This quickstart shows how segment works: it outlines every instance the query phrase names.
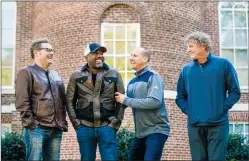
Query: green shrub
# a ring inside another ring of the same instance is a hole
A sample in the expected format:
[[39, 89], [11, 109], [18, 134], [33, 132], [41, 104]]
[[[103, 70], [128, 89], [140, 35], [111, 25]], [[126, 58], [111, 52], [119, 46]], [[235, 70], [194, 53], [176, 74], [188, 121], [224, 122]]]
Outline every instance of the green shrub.
[[226, 160], [231, 161], [239, 160], [237, 161], [249, 160], [249, 141], [246, 142], [245, 139], [245, 137], [240, 134], [229, 134], [228, 140], [227, 153]]
[[25, 160], [25, 145], [23, 140], [23, 136], [19, 134], [12, 132], [5, 132], [5, 137], [4, 135], [1, 139], [1, 160]]
[[128, 156], [130, 148], [130, 147], [135, 136], [135, 133], [130, 131], [126, 129], [120, 129], [117, 134], [118, 146], [118, 160], [120, 161], [124, 161], [128, 160]]

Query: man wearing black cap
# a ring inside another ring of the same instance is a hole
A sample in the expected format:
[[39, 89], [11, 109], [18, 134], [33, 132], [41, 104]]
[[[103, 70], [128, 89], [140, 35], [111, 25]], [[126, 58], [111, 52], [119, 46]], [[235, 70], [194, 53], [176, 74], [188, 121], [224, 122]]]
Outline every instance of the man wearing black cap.
[[125, 93], [123, 82], [120, 74], [117, 70], [109, 68], [109, 66], [104, 63], [104, 58], [103, 53], [107, 51], [106, 48], [96, 43], [91, 43], [85, 48], [84, 55], [87, 63], [79, 70], [74, 71], [71, 75], [67, 89], [67, 102], [68, 104], [67, 109], [69, 117], [76, 131], [81, 155], [81, 160], [96, 160], [96, 147], [98, 142], [100, 154], [102, 160], [117, 160], [117, 147], [116, 132], [120, 126], [123, 118], [125, 106], [115, 101], [114, 96], [115, 92]]

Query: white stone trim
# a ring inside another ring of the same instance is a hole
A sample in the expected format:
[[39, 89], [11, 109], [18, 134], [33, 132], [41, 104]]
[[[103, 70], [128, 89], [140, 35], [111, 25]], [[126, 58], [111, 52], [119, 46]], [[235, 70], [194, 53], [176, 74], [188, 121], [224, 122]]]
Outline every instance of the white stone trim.
[[164, 99], [176, 99], [177, 92], [173, 90], [164, 90]]
[[16, 111], [15, 104], [12, 104], [8, 105], [2, 105], [1, 109], [2, 108], [1, 114], [2, 113], [13, 113], [11, 112]]
[[4, 90], [3, 88], [1, 92], [3, 92], [0, 94], [15, 94], [15, 90], [16, 89], [12, 88], [7, 89], [9, 88], [4, 88]]
[[248, 104], [240, 104], [239, 103], [235, 104], [232, 108], [232, 109], [228, 110], [232, 112], [233, 111], [248, 111]]

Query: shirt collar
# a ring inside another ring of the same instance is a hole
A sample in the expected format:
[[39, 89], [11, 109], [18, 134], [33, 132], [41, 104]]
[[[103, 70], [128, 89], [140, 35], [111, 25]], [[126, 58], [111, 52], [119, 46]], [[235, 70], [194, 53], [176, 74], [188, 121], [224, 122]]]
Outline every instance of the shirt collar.
[[[85, 64], [81, 69], [81, 71], [88, 70], [89, 70], [89, 68], [88, 64]], [[110, 67], [105, 63], [104, 62], [102, 69], [109, 70], [110, 70]]]
[[136, 74], [134, 75], [138, 76], [141, 76], [142, 75], [150, 69], [150, 68], [151, 67], [147, 66], [145, 67], [139, 71], [134, 73]]

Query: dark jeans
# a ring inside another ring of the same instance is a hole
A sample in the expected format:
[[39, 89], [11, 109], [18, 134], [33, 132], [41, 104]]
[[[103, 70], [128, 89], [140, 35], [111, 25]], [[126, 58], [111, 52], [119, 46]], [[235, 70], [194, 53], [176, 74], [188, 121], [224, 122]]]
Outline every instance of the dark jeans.
[[217, 126], [200, 127], [188, 125], [188, 131], [190, 148], [191, 152], [192, 160], [217, 160], [222, 161], [220, 160], [225, 160], [226, 156], [229, 130], [229, 123]]
[[96, 128], [89, 127], [82, 125], [76, 130], [78, 142], [79, 144], [81, 156], [81, 161], [85, 160], [92, 161], [96, 159], [96, 151], [97, 143], [98, 143], [100, 155], [102, 160], [117, 160], [117, 146], [116, 131], [114, 128], [107, 126]]
[[54, 160], [60, 160], [60, 149], [62, 137], [62, 130], [56, 129], [57, 128], [45, 127], [38, 126], [34, 129], [32, 129], [24, 128], [24, 140], [26, 148], [26, 160], [37, 160], [35, 161], [41, 160], [45, 160], [49, 161]]
[[157, 133], [146, 136], [145, 138], [139, 138], [135, 137], [132, 144], [130, 151], [128, 160], [148, 160], [153, 161], [162, 159], [161, 158], [165, 142], [167, 141], [168, 136], [163, 134]]

